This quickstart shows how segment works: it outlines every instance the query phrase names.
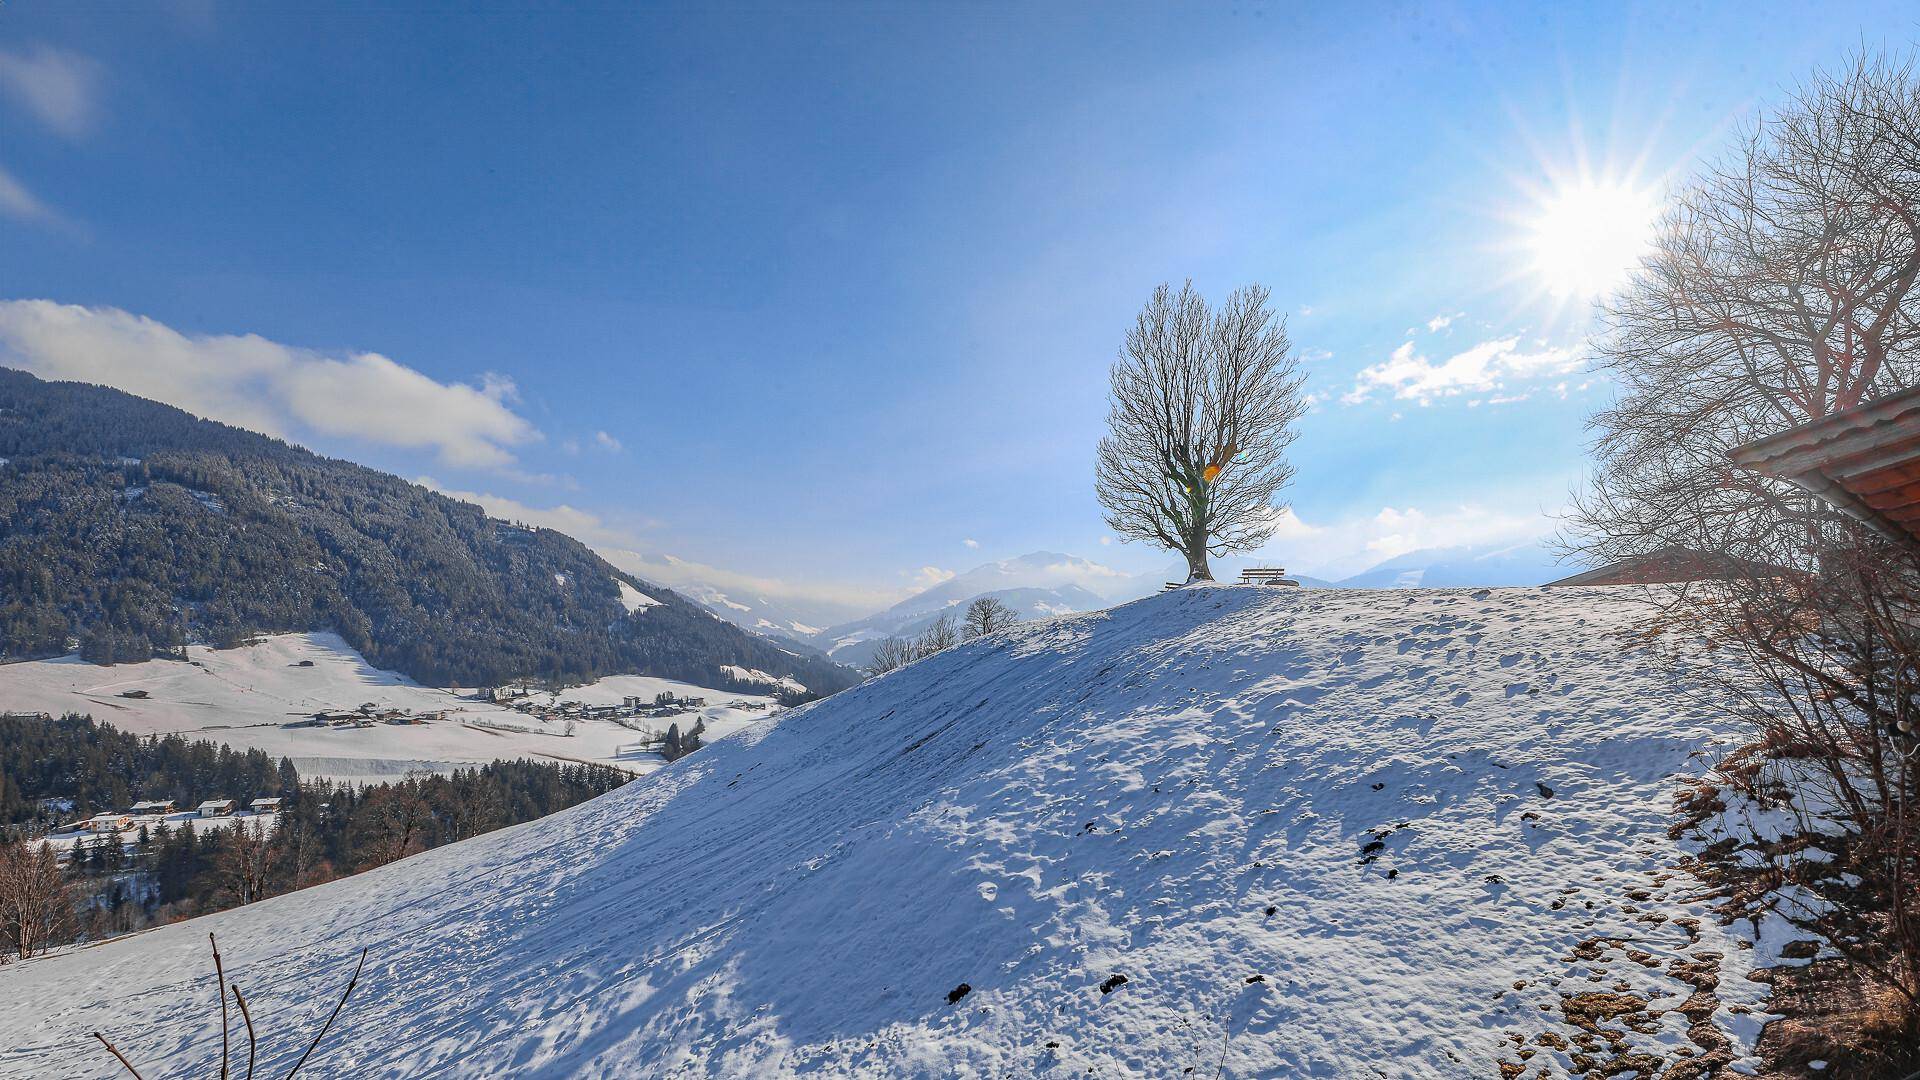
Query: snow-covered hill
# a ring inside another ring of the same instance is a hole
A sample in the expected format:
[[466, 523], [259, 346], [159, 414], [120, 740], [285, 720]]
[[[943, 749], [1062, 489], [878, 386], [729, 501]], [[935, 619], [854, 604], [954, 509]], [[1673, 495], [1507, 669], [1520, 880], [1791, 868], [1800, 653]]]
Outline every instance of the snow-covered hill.
[[[0, 968], [0, 1076], [107, 1076], [118, 1068], [86, 1034], [103, 1029], [151, 1076], [204, 1075], [220, 1041], [206, 981], [206, 932], [217, 931], [228, 968], [273, 1030], [261, 1047], [263, 1073], [282, 1074], [365, 946], [368, 968], [315, 1076], [1157, 1076], [1484, 1077], [1522, 1053], [1526, 1075], [1566, 1076], [1593, 999], [1643, 996], [1652, 1009], [1618, 1044], [1671, 1058], [1697, 1045], [1689, 1008], [1739, 1056], [1751, 1049], [1765, 987], [1742, 977], [1753, 960], [1739, 929], [1718, 926], [1698, 885], [1665, 870], [1680, 854], [1666, 834], [1674, 785], [1707, 767], [1725, 736], [1713, 714], [1675, 688], [1624, 634], [1643, 602], [1620, 590], [1330, 591], [1196, 586], [1105, 611], [1028, 625], [957, 648], [740, 733], [618, 792], [544, 820], [426, 853], [368, 874], [105, 945]], [[1705, 964], [1719, 974], [1717, 996], [1686, 1001]]]

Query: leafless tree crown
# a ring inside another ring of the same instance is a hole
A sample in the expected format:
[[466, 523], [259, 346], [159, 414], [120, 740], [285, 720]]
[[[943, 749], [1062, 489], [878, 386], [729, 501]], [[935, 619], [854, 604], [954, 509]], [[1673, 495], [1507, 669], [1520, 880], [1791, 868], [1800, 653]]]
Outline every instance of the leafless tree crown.
[[75, 895], [49, 844], [7, 840], [0, 836], [0, 949], [26, 959], [48, 948], [66, 941], [71, 932]]
[[1167, 284], [1157, 288], [1131, 328], [1110, 375], [1109, 432], [1097, 449], [1096, 489], [1110, 527], [1124, 539], [1146, 541], [1188, 556], [1191, 579], [1211, 579], [1206, 556], [1256, 548], [1273, 534], [1280, 508], [1274, 500], [1294, 475], [1285, 453], [1295, 436], [1294, 424], [1306, 409], [1300, 391], [1303, 381], [1283, 321], [1268, 307], [1268, 289], [1254, 284], [1237, 290], [1214, 312], [1188, 281], [1176, 294]]
[[1915, 384], [1920, 368], [1920, 92], [1910, 63], [1863, 57], [1835, 74], [1819, 76], [1745, 136], [1736, 152], [1677, 194], [1650, 259], [1608, 310], [1599, 358], [1620, 389], [1617, 401], [1595, 416], [1594, 484], [1577, 505], [1566, 546], [1604, 562], [1678, 545], [1719, 560], [1717, 577], [1670, 592], [1657, 630], [1695, 659], [1702, 639], [1745, 663], [1708, 665], [1711, 698], [1750, 722], [1756, 741], [1721, 767], [1721, 783], [1762, 804], [1792, 807], [1833, 857], [1819, 863], [1760, 861], [1767, 878], [1732, 891], [1743, 902], [1795, 884], [1820, 903], [1778, 913], [1832, 945], [1859, 979], [1896, 995], [1906, 1032], [1920, 1037], [1920, 620], [1920, 556], [1783, 482], [1732, 468], [1727, 454], [1734, 447]]
[[1733, 153], [1677, 193], [1641, 272], [1609, 305], [1598, 347], [1601, 368], [1619, 387], [1616, 403], [1593, 417], [1595, 482], [1577, 504], [1569, 547], [1601, 562], [1675, 545], [1718, 551], [1749, 536], [1754, 514], [1797, 516], [1809, 507], [1772, 482], [1731, 471], [1725, 453], [1734, 446], [1915, 383], [1920, 372], [1920, 92], [1909, 63], [1863, 57], [1840, 72], [1813, 78], [1782, 108], [1753, 126]]
[[1011, 626], [1019, 621], [1019, 615], [1007, 604], [995, 597], [984, 596], [976, 599], [968, 606], [964, 621], [964, 633], [968, 640], [988, 635]]

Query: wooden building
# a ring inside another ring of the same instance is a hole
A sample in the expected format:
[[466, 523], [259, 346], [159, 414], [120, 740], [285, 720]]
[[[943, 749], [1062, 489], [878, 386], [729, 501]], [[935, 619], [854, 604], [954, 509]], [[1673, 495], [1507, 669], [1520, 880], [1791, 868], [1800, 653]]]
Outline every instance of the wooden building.
[[1815, 494], [1895, 543], [1920, 550], [1920, 387], [1915, 387], [1812, 421], [1734, 449], [1729, 456], [1736, 466], [1787, 481]]

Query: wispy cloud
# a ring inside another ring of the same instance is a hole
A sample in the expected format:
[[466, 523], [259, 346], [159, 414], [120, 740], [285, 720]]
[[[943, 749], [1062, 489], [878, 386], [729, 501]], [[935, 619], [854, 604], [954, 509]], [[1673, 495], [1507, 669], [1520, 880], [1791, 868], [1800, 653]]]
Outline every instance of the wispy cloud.
[[745, 596], [755, 595], [838, 607], [837, 616], [848, 618], [887, 606], [905, 596], [909, 589], [884, 589], [819, 580], [793, 582], [773, 577], [747, 574], [666, 555], [639, 551], [644, 541], [637, 530], [611, 523], [595, 512], [565, 504], [543, 508], [495, 494], [448, 488], [430, 476], [421, 476], [415, 482], [453, 498], [479, 506], [493, 517], [560, 531], [589, 545], [616, 567], [647, 581], [671, 588], [706, 586]]
[[63, 305], [43, 300], [0, 301], [0, 362], [49, 378], [105, 384], [180, 407], [198, 415], [286, 438], [319, 435], [433, 452], [445, 465], [506, 470], [516, 461], [511, 448], [541, 438], [534, 426], [512, 409], [518, 392], [510, 378], [488, 374], [477, 385], [441, 382], [384, 356], [368, 352], [334, 356], [274, 342], [257, 335], [187, 335], [154, 320], [116, 309]]
[[620, 440], [603, 430], [595, 431], [595, 441], [603, 449], [613, 453], [618, 453], [624, 448]]
[[36, 196], [27, 187], [4, 168], [0, 166], [0, 213], [18, 220], [34, 223], [57, 224], [61, 219], [59, 215]]
[[90, 57], [40, 44], [25, 51], [0, 51], [0, 87], [50, 130], [68, 139], [79, 139], [89, 133], [95, 122], [102, 71], [100, 65]]
[[1389, 392], [1394, 398], [1415, 400], [1424, 405], [1438, 398], [1503, 391], [1510, 382], [1559, 376], [1579, 369], [1582, 357], [1576, 348], [1539, 346], [1523, 350], [1518, 335], [1480, 342], [1437, 363], [1419, 351], [1411, 340], [1396, 348], [1387, 361], [1360, 370], [1353, 388], [1340, 399], [1349, 405], [1368, 401], [1377, 392]]
[[1426, 327], [1429, 333], [1436, 333], [1450, 326], [1455, 320], [1464, 316], [1465, 312], [1455, 312], [1457, 313], [1437, 315], [1426, 323]]
[[966, 538], [962, 540], [963, 546], [971, 550], [975, 550], [979, 549], [981, 545], [976, 539], [970, 538]]

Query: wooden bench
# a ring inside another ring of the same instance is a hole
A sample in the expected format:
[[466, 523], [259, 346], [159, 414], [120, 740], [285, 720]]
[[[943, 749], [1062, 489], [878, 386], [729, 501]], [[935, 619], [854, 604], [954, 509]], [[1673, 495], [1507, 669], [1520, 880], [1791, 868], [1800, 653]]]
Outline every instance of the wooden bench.
[[1240, 584], [1284, 586], [1289, 587], [1298, 587], [1298, 582], [1285, 576], [1285, 568], [1248, 568], [1242, 571], [1240, 578]]
[[1163, 592], [1175, 590], [1183, 587], [1187, 582], [1164, 582]]

